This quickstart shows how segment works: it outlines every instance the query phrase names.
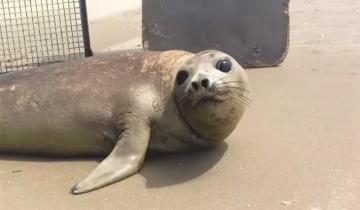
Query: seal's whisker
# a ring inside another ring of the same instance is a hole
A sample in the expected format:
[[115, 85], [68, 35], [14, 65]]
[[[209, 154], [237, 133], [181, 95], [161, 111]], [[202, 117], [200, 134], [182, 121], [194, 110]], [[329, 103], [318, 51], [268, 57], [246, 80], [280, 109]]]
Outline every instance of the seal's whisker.
[[248, 84], [242, 81], [238, 80], [234, 80], [232, 81], [223, 81], [222, 84], [233, 83], [239, 83], [245, 85], [243, 86], [248, 86]]
[[236, 96], [229, 96], [231, 97], [230, 101], [239, 105], [243, 105], [245, 104], [246, 106], [250, 106], [251, 103], [248, 101], [240, 97]]
[[237, 83], [226, 83], [222, 84], [219, 84], [215, 87], [221, 87], [221, 86], [225, 88], [228, 87], [240, 88], [244, 89], [248, 89], [248, 86]]
[[230, 88], [234, 90], [234, 89], [237, 90], [249, 93], [249, 90], [243, 87], [226, 85], [227, 86], [224, 86], [218, 89], [227, 90], [225, 89]]
[[[242, 104], [248, 105], [248, 104], [240, 99], [238, 99], [233, 96], [230, 96], [230, 99], [226, 102], [224, 103], [232, 103], [236, 104], [240, 106], [244, 105]], [[240, 100], [241, 102], [238, 101]]]
[[247, 94], [249, 93], [249, 90], [248, 89], [243, 87], [235, 86], [225, 85], [227, 86], [221, 86], [223, 87], [214, 86], [218, 89], [217, 90], [218, 93], [223, 92], [234, 91], [239, 92], [237, 93], [243, 92]]
[[[230, 78], [234, 79], [230, 76], [232, 75], [227, 75], [223, 77], [216, 80], [214, 81], [218, 82], [216, 81], [221, 81], [226, 82], [226, 80], [224, 79]], [[239, 81], [244, 83], [246, 83], [240, 80], [228, 80], [231, 81]]]
[[[252, 101], [244, 94], [245, 93], [243, 92], [248, 93], [247, 90], [240, 89], [237, 87], [233, 88], [236, 90], [227, 89], [223, 90], [224, 89], [219, 89], [217, 92], [217, 94], [221, 95], [225, 94], [231, 96], [229, 97], [235, 98], [235, 97], [248, 102]], [[223, 94], [220, 93], [223, 91]], [[239, 91], [236, 91], [237, 90]]]
[[240, 99], [246, 101], [247, 104], [251, 104], [252, 102], [250, 98], [249, 98], [245, 95], [244, 94], [233, 91], [229, 91], [229, 94], [232, 94], [236, 96]]
[[236, 81], [228, 81], [230, 82], [216, 83], [213, 85], [217, 88], [222, 87], [226, 88], [227, 87], [236, 87], [244, 89], [248, 89], [248, 85], [244, 83]]
[[[227, 75], [215, 81], [222, 81], [228, 78], [232, 78], [232, 76], [231, 75]], [[238, 80], [236, 81], [240, 81], [242, 80]]]
[[249, 99], [250, 100], [244, 93], [239, 92], [232, 90], [227, 90], [231, 93], [233, 93], [238, 95]]
[[221, 81], [229, 77], [232, 77], [228, 75], [225, 76], [220, 78], [214, 81], [215, 82]]

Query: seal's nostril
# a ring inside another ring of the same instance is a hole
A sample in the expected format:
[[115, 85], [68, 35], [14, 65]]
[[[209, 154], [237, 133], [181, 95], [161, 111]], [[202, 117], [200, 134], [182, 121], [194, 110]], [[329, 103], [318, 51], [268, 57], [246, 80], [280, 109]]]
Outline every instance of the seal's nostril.
[[201, 82], [201, 86], [206, 89], [209, 87], [209, 80], [207, 79], [203, 79]]
[[197, 91], [199, 88], [198, 84], [196, 82], [192, 82], [191, 84], [194, 90]]

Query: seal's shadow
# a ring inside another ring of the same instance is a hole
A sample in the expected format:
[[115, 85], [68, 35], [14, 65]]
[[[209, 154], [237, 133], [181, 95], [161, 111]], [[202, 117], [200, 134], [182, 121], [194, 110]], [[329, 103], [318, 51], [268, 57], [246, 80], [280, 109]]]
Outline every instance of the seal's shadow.
[[144, 167], [139, 174], [146, 178], [146, 188], [159, 188], [179, 184], [198, 177], [203, 174], [214, 166], [223, 156], [228, 147], [226, 143], [224, 142], [216, 147], [210, 150], [194, 151], [190, 152], [174, 153], [159, 153], [151, 152], [147, 156]]
[[[146, 179], [146, 188], [158, 188], [180, 184], [200, 176], [213, 167], [222, 158], [228, 147], [225, 141], [213, 149], [176, 153], [158, 153], [150, 151], [148, 153], [142, 169], [139, 173], [141, 175]], [[80, 161], [94, 161], [101, 162], [103, 158], [90, 157], [86, 158], [66, 158], [46, 157], [26, 155], [6, 154], [0, 154], [0, 159], [2, 160], [34, 162], [47, 162]]]
[[0, 160], [11, 161], [31, 162], [64, 162], [85, 161], [83, 162], [94, 161], [99, 163], [105, 158], [103, 157], [55, 157], [51, 157], [43, 155], [31, 155], [8, 153], [0, 153]]

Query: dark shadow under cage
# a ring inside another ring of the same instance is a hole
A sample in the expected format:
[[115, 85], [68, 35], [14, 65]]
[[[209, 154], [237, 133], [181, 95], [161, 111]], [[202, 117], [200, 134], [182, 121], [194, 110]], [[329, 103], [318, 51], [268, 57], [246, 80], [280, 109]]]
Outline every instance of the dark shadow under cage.
[[86, 4], [85, 0], [1, 0], [0, 5], [0, 73], [18, 70], [23, 70], [46, 64], [81, 58], [92, 54], [90, 46], [86, 8]]

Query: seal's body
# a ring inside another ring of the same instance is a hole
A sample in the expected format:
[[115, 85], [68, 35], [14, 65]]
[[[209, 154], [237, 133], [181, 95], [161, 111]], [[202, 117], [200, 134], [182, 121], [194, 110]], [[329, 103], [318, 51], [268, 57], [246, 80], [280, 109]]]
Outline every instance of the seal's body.
[[[143, 52], [141, 53], [131, 53], [111, 54], [70, 62], [47, 66], [27, 71], [9, 73], [0, 76], [0, 151], [10, 151], [20, 153], [28, 153], [63, 156], [102, 155], [107, 155], [112, 150], [121, 132], [126, 129], [126, 118], [132, 115], [155, 115], [154, 108], [163, 109], [160, 105], [165, 98], [169, 95], [170, 87], [171, 68], [161, 68], [160, 62], [164, 65], [173, 65], [188, 53], [180, 52], [168, 52], [165, 57], [163, 53]], [[139, 120], [144, 116], [133, 116]], [[139, 114], [133, 110], [142, 110]]]
[[141, 166], [147, 149], [151, 148], [166, 151], [176, 151], [211, 146], [227, 137], [235, 127], [244, 112], [246, 103], [247, 81], [245, 72], [233, 58], [218, 51], [206, 51], [195, 55], [184, 51], [169, 51], [165, 52], [134, 52], [110, 54], [74, 61], [46, 66], [30, 70], [0, 75], [0, 152], [10, 152], [28, 154], [37, 154], [57, 156], [77, 156], [94, 155], [107, 157], [89, 176], [72, 189], [73, 193], [84, 193], [122, 179], [137, 172]]

